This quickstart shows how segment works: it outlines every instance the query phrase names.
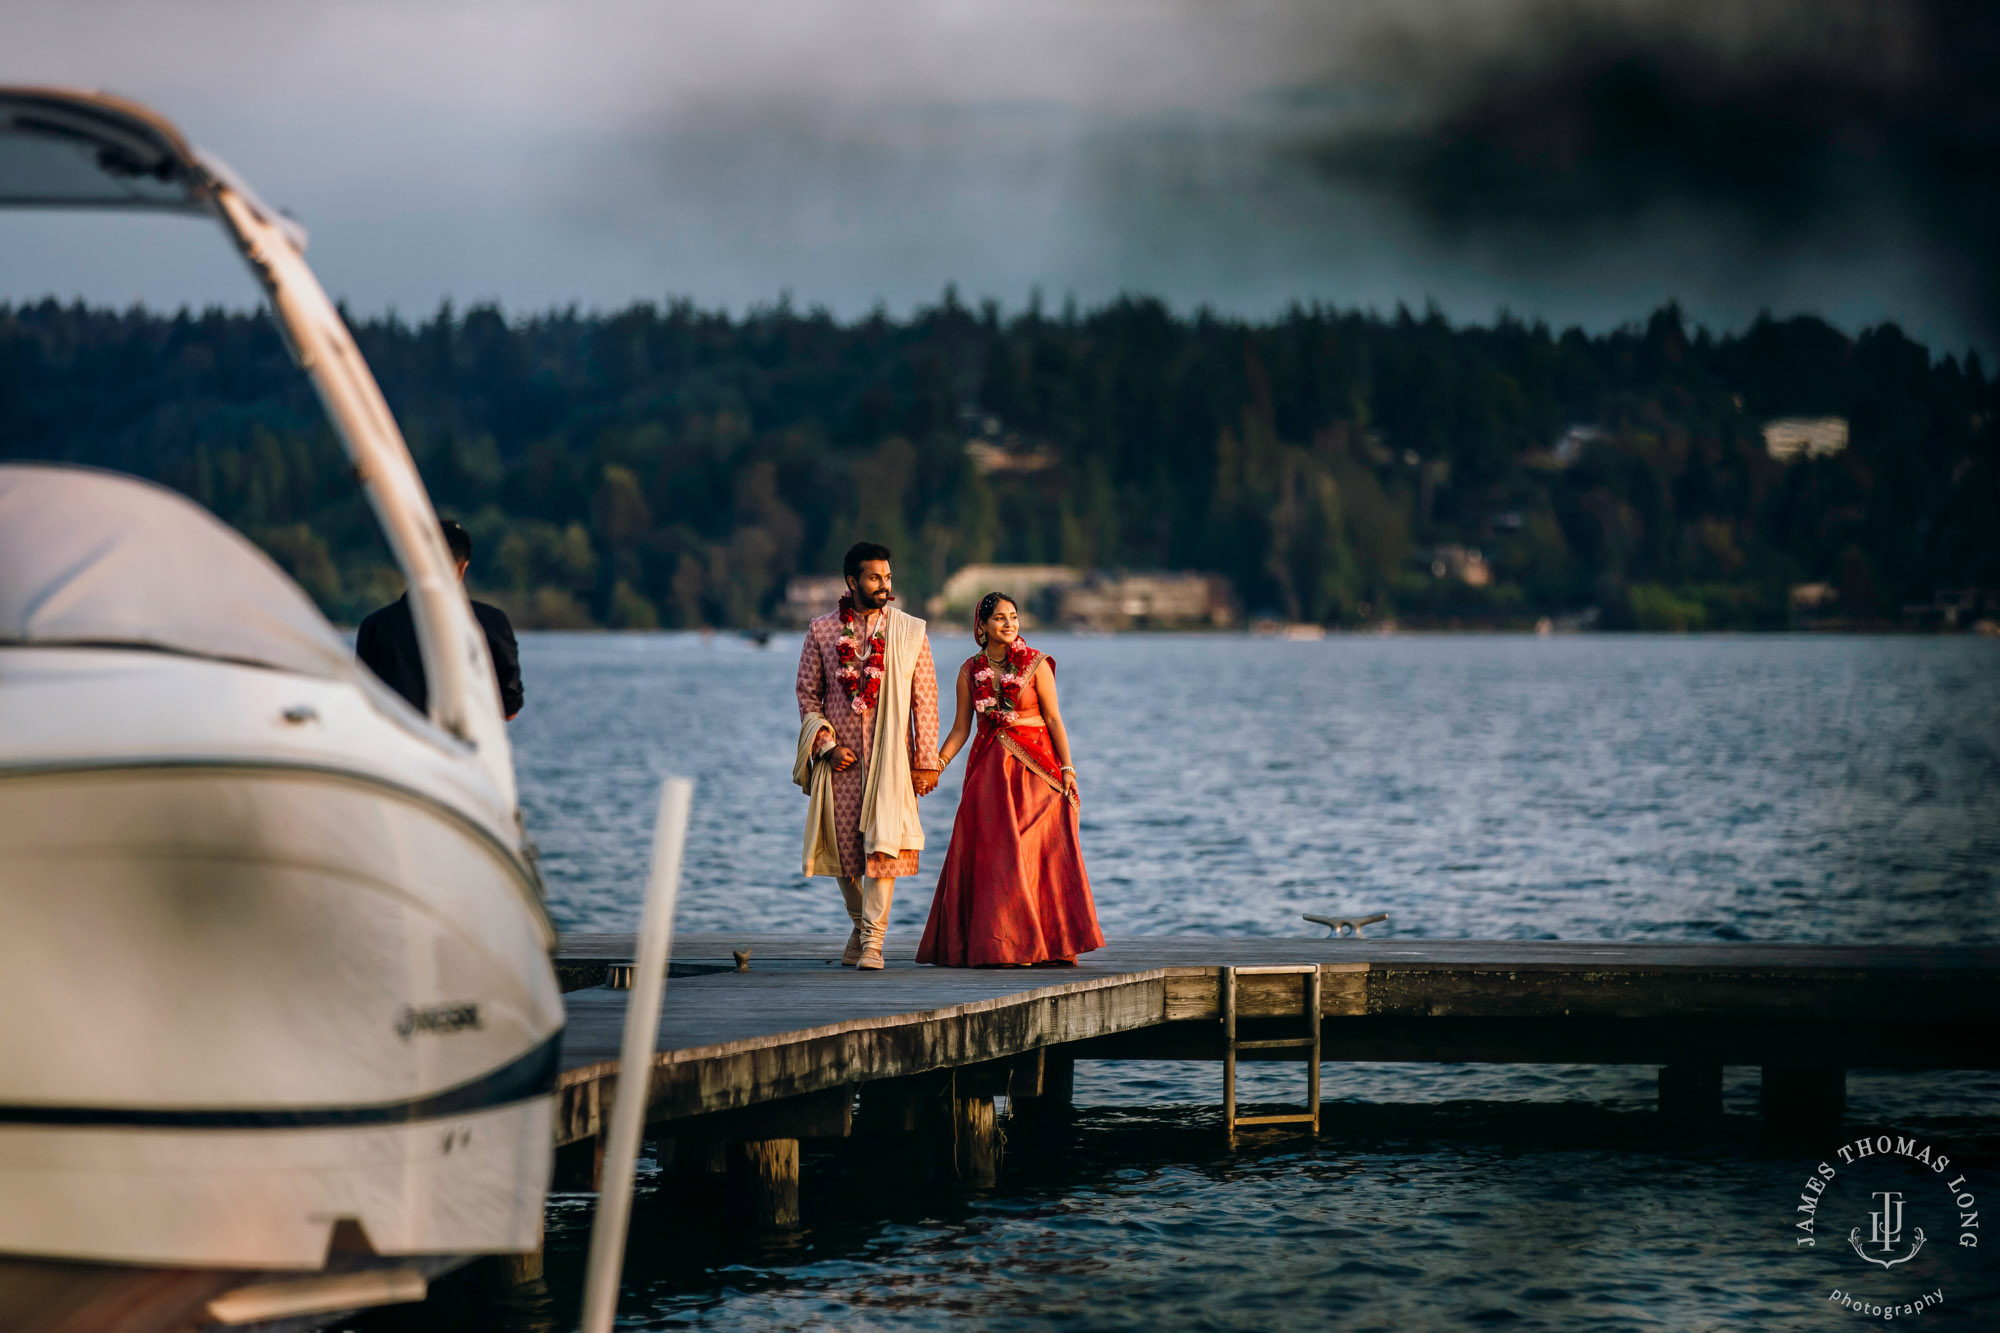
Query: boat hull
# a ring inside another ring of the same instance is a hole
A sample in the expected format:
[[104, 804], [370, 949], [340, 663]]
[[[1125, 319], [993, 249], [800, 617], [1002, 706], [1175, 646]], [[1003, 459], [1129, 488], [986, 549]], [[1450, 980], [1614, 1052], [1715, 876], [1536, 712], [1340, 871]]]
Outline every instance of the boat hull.
[[551, 1096], [563, 1006], [547, 957], [548, 928], [523, 865], [483, 829], [436, 800], [362, 773], [293, 766], [180, 761], [0, 772], [0, 986], [9, 1016], [0, 1037], [0, 1253], [144, 1265], [317, 1269], [342, 1223], [377, 1255], [524, 1251], [536, 1247], [552, 1153]]

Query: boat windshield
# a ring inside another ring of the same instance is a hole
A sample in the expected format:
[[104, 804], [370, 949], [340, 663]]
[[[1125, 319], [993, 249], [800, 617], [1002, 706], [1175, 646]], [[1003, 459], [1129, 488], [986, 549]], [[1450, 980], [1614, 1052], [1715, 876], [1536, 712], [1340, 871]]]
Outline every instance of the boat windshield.
[[56, 465], [0, 464], [0, 647], [120, 646], [152, 649], [248, 663], [324, 678], [354, 681], [359, 671], [346, 641], [288, 576], [255, 546], [194, 502], [161, 487], [120, 474]]
[[[485, 639], [468, 605], [425, 489], [399, 430], [339, 311], [304, 262], [306, 233], [295, 221], [264, 206], [222, 162], [193, 148], [172, 124], [145, 107], [106, 94], [0, 84], [0, 206], [172, 211], [208, 215], [221, 225], [258, 278], [293, 358], [312, 382], [409, 584], [410, 605], [430, 687], [429, 718], [440, 736], [472, 753], [492, 784], [497, 819], [513, 817], [514, 785], [509, 748]], [[344, 642], [277, 568], [204, 514], [199, 524], [150, 491], [121, 493], [133, 531], [86, 524], [75, 534], [62, 532], [20, 497], [36, 487], [65, 491], [103, 482], [55, 483], [23, 473], [8, 481], [16, 496], [0, 523], [0, 643], [117, 642], [265, 663], [314, 674], [375, 679], [353, 665]], [[199, 532], [200, 558], [175, 552], [154, 528]], [[83, 562], [74, 571], [42, 554], [59, 548]]]
[[0, 206], [128, 208], [206, 211], [207, 203], [193, 166], [194, 154], [171, 130], [139, 110], [106, 99], [91, 104], [54, 91], [6, 90], [0, 97]]

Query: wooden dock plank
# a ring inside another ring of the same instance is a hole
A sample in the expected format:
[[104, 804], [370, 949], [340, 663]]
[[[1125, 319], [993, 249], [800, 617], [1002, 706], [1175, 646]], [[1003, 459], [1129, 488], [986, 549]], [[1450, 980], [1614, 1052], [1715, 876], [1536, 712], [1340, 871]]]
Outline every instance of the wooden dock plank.
[[[654, 1120], [706, 1115], [864, 1082], [999, 1060], [1051, 1045], [1086, 1042], [1096, 1058], [1214, 1058], [1222, 965], [1319, 964], [1328, 1058], [1756, 1062], [1775, 1051], [1851, 1052], [1851, 1064], [1985, 1063], [2000, 1034], [2000, 949], [1807, 945], [1146, 937], [1114, 940], [1075, 969], [936, 969], [900, 961], [869, 975], [834, 966], [838, 937], [692, 935], [675, 941], [676, 966], [714, 964], [714, 970], [675, 978], [666, 993], [651, 1098]], [[564, 1143], [595, 1134], [615, 1076], [626, 993], [595, 986], [569, 993], [558, 1125]], [[1304, 979], [1280, 975], [1241, 978], [1238, 1013], [1246, 1019], [1299, 1013]], [[572, 968], [630, 959], [631, 936], [567, 935], [557, 961]], [[733, 951], [748, 948], [750, 970], [734, 970]]]

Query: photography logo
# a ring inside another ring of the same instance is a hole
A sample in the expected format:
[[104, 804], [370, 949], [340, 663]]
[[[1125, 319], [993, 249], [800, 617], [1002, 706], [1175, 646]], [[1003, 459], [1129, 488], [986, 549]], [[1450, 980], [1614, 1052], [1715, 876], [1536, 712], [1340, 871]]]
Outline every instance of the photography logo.
[[1912, 1259], [1921, 1249], [1926, 1238], [1921, 1226], [1913, 1229], [1913, 1239], [1907, 1252], [1895, 1257], [1882, 1257], [1869, 1253], [1869, 1249], [1879, 1246], [1884, 1255], [1894, 1250], [1903, 1235], [1904, 1196], [1901, 1191], [1874, 1191], [1872, 1196], [1881, 1205], [1870, 1213], [1870, 1231], [1867, 1248], [1862, 1243], [1858, 1226], [1850, 1233], [1849, 1240], [1856, 1254], [1868, 1262], [1888, 1269]]
[[1887, 1320], [1921, 1314], [1944, 1304], [1955, 1264], [1978, 1249], [1981, 1230], [1976, 1191], [1970, 1177], [1937, 1145], [1901, 1134], [1874, 1134], [1841, 1145], [1809, 1174], [1794, 1205], [1792, 1229], [1795, 1252], [1814, 1252], [1820, 1271], [1835, 1282], [1826, 1299], [1838, 1307], [1866, 1317]]

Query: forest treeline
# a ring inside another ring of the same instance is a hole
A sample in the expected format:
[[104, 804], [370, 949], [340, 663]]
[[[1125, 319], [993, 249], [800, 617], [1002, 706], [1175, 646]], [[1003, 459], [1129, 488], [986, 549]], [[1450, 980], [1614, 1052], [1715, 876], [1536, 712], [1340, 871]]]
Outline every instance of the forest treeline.
[[[904, 601], [917, 604], [960, 564], [991, 561], [1219, 571], [1247, 609], [1293, 620], [1496, 623], [1596, 609], [1607, 628], [1782, 627], [1792, 584], [1825, 582], [1851, 622], [1882, 622], [1941, 587], [2000, 584], [2000, 456], [1995, 384], [1975, 354], [1937, 356], [1887, 324], [1850, 337], [1812, 317], [1760, 321], [1738, 335], [1690, 328], [1675, 307], [1605, 335], [1503, 318], [1484, 326], [1300, 307], [1267, 322], [1175, 314], [1154, 300], [1124, 299], [1087, 312], [969, 308], [949, 293], [933, 308], [848, 322], [782, 304], [737, 318], [679, 303], [510, 319], [491, 306], [355, 322], [354, 333], [402, 424], [439, 511], [464, 521], [478, 545], [472, 584], [532, 626], [750, 626], [771, 619], [792, 573], [836, 571], [845, 545], [864, 535], [894, 547]], [[71, 460], [149, 476], [188, 493], [258, 541], [336, 617], [351, 621], [401, 586], [303, 377], [262, 313], [120, 311], [45, 303], [0, 308], [0, 457]], [[1767, 453], [1762, 424], [1781, 416], [1843, 416], [1851, 443], [1837, 455], [1782, 463]], [[1480, 548], [1492, 577], [1484, 587], [1433, 572], [1439, 544]]]

